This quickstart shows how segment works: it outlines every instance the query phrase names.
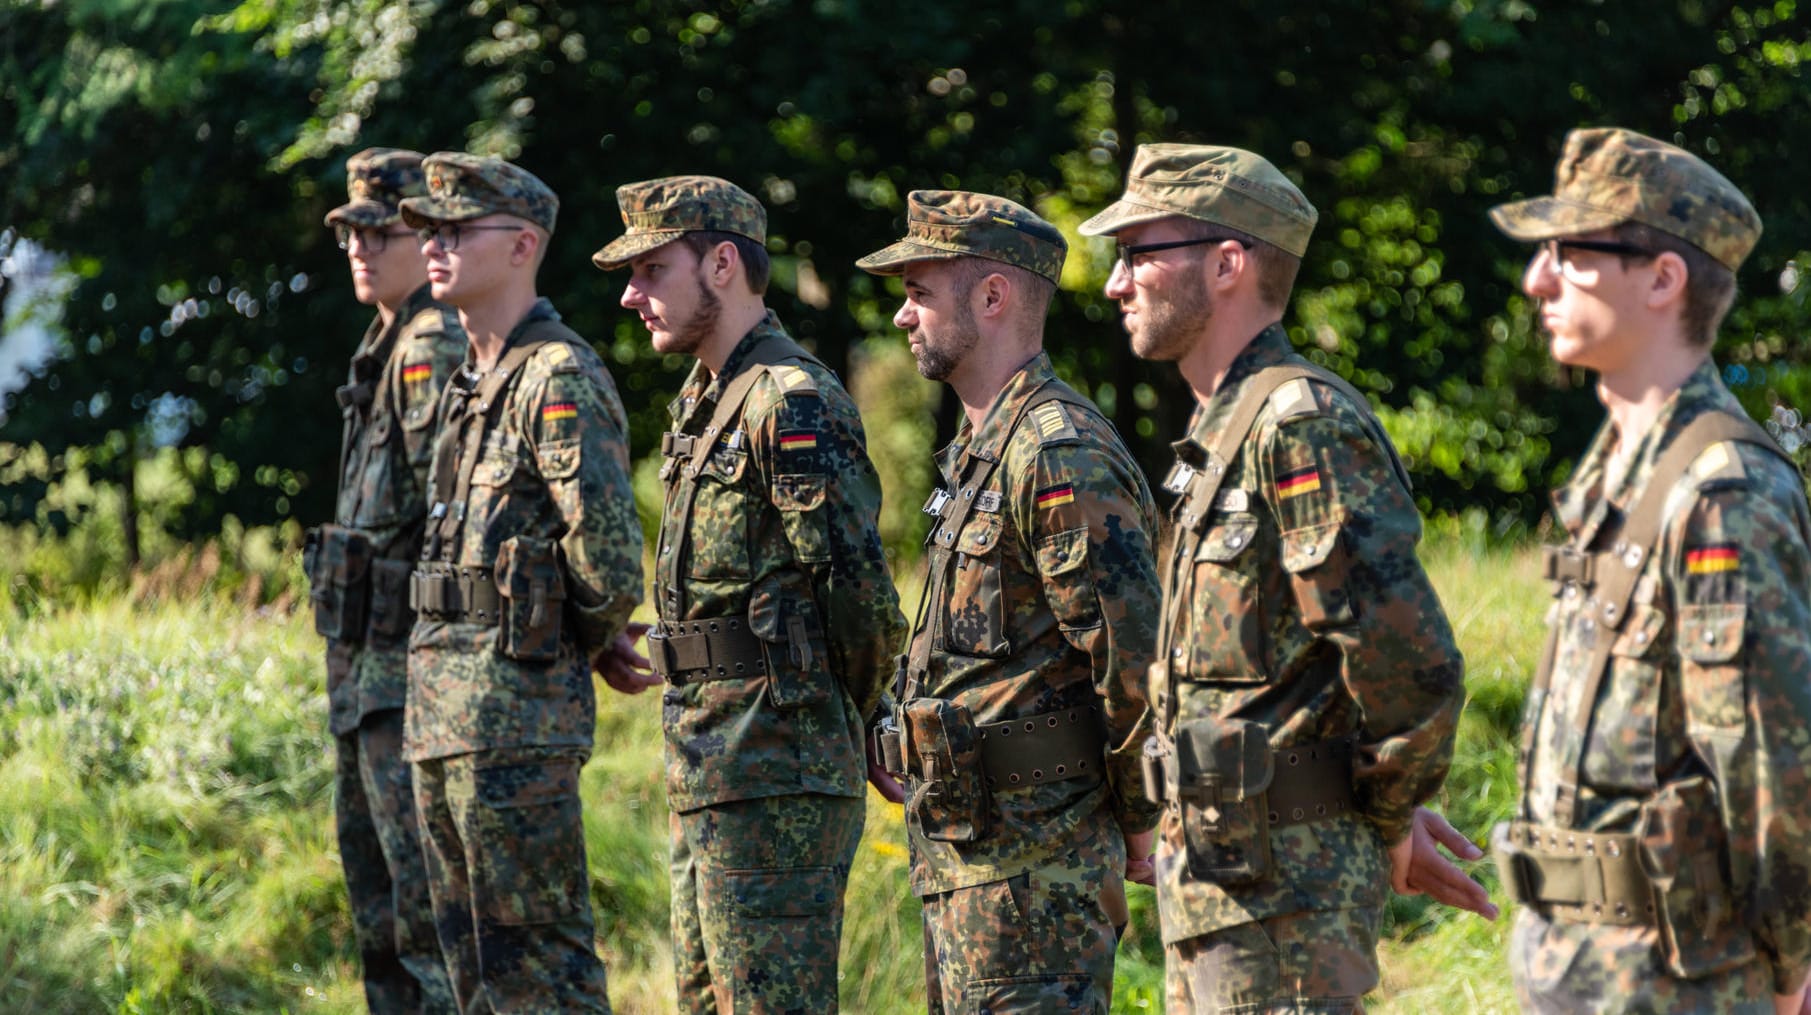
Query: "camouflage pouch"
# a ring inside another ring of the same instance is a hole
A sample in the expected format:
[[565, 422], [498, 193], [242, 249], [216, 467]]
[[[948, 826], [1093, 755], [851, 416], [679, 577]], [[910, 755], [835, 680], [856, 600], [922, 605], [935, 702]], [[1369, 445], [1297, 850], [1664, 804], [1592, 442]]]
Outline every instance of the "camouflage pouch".
[[790, 710], [823, 703], [830, 698], [834, 682], [828, 664], [828, 649], [816, 608], [804, 583], [788, 576], [777, 576], [759, 581], [750, 599], [749, 627], [760, 640], [768, 679], [770, 701], [777, 709]]
[[1727, 871], [1725, 836], [1714, 786], [1706, 777], [1699, 776], [1666, 786], [1642, 807], [1638, 832], [1642, 865], [1654, 887], [1654, 906], [1666, 965], [1673, 976], [1696, 978], [1740, 966], [1757, 958], [1753, 938], [1731, 896]]
[[333, 525], [324, 525], [310, 533], [310, 545], [305, 551], [305, 564], [309, 573], [316, 631], [327, 639], [355, 642], [363, 641], [367, 622], [368, 573], [372, 557], [371, 544], [361, 532]]
[[905, 806], [916, 819], [926, 837], [934, 841], [969, 843], [984, 840], [990, 833], [991, 799], [985, 780], [980, 739], [967, 707], [945, 699], [917, 698], [902, 705], [908, 750], [916, 756], [918, 776]]
[[1267, 792], [1273, 778], [1273, 754], [1265, 728], [1253, 721], [1204, 717], [1179, 724], [1172, 761], [1176, 796], [1180, 801], [1188, 867], [1192, 877], [1217, 885], [1241, 885], [1265, 880], [1272, 871]]
[[565, 591], [557, 544], [550, 540], [525, 536], [517, 536], [504, 541], [499, 548], [494, 570], [500, 601], [497, 648], [508, 658], [526, 662], [550, 662], [558, 656]]
[[409, 605], [409, 578], [414, 566], [409, 560], [377, 559], [371, 562], [369, 617], [366, 638], [368, 644], [383, 647], [395, 646], [408, 637], [416, 616]]

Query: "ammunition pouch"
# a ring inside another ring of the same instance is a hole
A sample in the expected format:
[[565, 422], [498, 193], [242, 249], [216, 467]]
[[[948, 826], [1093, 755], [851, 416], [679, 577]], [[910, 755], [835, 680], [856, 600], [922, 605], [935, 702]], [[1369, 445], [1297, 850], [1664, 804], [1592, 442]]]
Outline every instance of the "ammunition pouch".
[[324, 525], [308, 532], [303, 559], [310, 579], [315, 630], [325, 638], [356, 643], [364, 640], [368, 617], [369, 575], [373, 554], [371, 543], [362, 532], [334, 525]]
[[728, 617], [693, 621], [661, 622], [647, 634], [649, 655], [654, 671], [675, 688], [708, 681], [745, 678], [766, 674], [767, 666], [763, 645], [742, 618]]
[[1208, 717], [1180, 723], [1173, 743], [1156, 736], [1147, 742], [1143, 761], [1146, 790], [1151, 799], [1180, 806], [1189, 873], [1204, 882], [1225, 885], [1251, 884], [1269, 877], [1273, 868], [1270, 834], [1272, 828], [1333, 818], [1356, 808], [1351, 787], [1352, 739], [1346, 738], [1272, 749], [1264, 725], [1252, 721]]
[[901, 707], [911, 758], [919, 775], [906, 801], [907, 813], [916, 818], [925, 836], [934, 841], [971, 843], [983, 840], [990, 834], [991, 800], [982, 770], [981, 739], [967, 707], [945, 699], [918, 698], [905, 701]]
[[409, 604], [423, 620], [495, 626], [500, 620], [500, 600], [492, 569], [484, 567], [451, 565], [439, 562], [422, 562], [410, 576]]
[[369, 620], [366, 637], [367, 644], [379, 647], [396, 647], [406, 641], [415, 620], [415, 613], [410, 607], [410, 575], [414, 567], [408, 560], [374, 559], [370, 566]]
[[550, 539], [516, 535], [499, 546], [494, 572], [500, 610], [498, 648], [508, 658], [526, 662], [552, 662], [559, 654], [565, 593], [559, 545]]
[[830, 670], [828, 648], [810, 591], [796, 574], [785, 574], [758, 582], [750, 598], [748, 628], [759, 639], [760, 659], [764, 659], [770, 702], [778, 709], [791, 710], [822, 704], [830, 699], [836, 681]]
[[1725, 838], [1713, 785], [1702, 776], [1666, 786], [1642, 806], [1634, 833], [1597, 833], [1512, 822], [1496, 826], [1492, 843], [1502, 880], [1513, 899], [1555, 919], [1657, 928], [1665, 964], [1672, 975], [1690, 979], [1736, 967], [1756, 959], [1753, 937], [1728, 889]]

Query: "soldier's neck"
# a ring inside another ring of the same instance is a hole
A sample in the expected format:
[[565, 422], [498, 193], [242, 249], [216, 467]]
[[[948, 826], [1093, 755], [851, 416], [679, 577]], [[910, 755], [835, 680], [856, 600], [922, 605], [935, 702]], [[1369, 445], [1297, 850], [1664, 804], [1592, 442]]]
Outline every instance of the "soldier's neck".
[[713, 379], [722, 370], [730, 356], [743, 339], [766, 318], [767, 310], [764, 301], [757, 297], [752, 300], [724, 300], [723, 316], [714, 332], [695, 352], [695, 356], [702, 362]]
[[481, 300], [459, 306], [459, 316], [471, 347], [474, 365], [481, 371], [487, 371], [494, 367], [510, 334], [534, 306], [538, 297], [532, 285], [524, 291], [501, 294], [496, 298]]
[[1616, 446], [1626, 454], [1652, 426], [1667, 402], [1686, 382], [1708, 356], [1708, 351], [1701, 348], [1660, 344], [1645, 351], [1624, 368], [1599, 375], [1597, 392], [1616, 434]]
[[962, 403], [971, 427], [978, 429], [1009, 382], [1033, 359], [1042, 352], [1042, 337], [1039, 333], [1028, 348], [1023, 341], [1010, 341], [1004, 336], [983, 335], [945, 379]]
[[1234, 362], [1259, 334], [1280, 320], [1280, 314], [1274, 310], [1259, 307], [1257, 313], [1229, 314], [1227, 308], [1216, 306], [1213, 313], [1205, 323], [1202, 335], [1177, 363], [1179, 371], [1200, 405], [1206, 405], [1222, 385]]

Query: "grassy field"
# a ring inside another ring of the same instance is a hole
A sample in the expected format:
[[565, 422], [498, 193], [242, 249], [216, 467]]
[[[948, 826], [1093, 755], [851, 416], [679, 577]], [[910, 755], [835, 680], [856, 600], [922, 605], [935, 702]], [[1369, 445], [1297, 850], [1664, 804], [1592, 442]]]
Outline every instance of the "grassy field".
[[[205, 595], [188, 601], [132, 606], [124, 597], [69, 610], [0, 613], [0, 996], [7, 1011], [248, 1012], [363, 1010], [331, 827], [330, 769], [318, 641], [299, 614], [248, 611]], [[672, 1011], [667, 932], [665, 853], [667, 818], [660, 781], [658, 702], [652, 694], [628, 700], [605, 692], [594, 757], [583, 778], [594, 897], [617, 1010], [630, 1014]], [[1540, 642], [1542, 595], [1533, 557], [1437, 547], [1427, 557], [1468, 659], [1470, 692], [1454, 772], [1442, 805], [1457, 825], [1479, 839], [1511, 806], [1516, 715]], [[852, 878], [843, 950], [843, 1009], [860, 1014], [923, 1011], [918, 906], [906, 891], [899, 809], [870, 798], [867, 829]], [[1392, 904], [1377, 1011], [1513, 1011], [1504, 962], [1505, 924], [1446, 914], [1408, 898]], [[1134, 890], [1134, 930], [1122, 947], [1114, 1011], [1161, 1011], [1161, 956], [1150, 892]]]

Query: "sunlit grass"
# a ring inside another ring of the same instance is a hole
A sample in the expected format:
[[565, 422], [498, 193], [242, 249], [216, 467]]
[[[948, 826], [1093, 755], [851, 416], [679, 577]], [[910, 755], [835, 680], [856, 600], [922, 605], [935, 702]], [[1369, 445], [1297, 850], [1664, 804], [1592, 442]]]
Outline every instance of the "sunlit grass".
[[[0, 616], [0, 994], [8, 1010], [123, 1012], [355, 1012], [363, 1007], [332, 829], [331, 769], [318, 643], [302, 616], [252, 613], [206, 596], [189, 603], [134, 607], [118, 598], [61, 612]], [[598, 931], [618, 1011], [657, 1013], [673, 1010], [667, 895], [667, 835], [657, 691], [629, 699], [605, 691], [601, 697], [596, 753], [582, 781]], [[1468, 659], [1470, 697], [1442, 807], [1459, 827], [1480, 840], [1511, 805], [1516, 715], [1541, 637], [1539, 617], [1545, 602], [1531, 553], [1467, 553], [1443, 544], [1426, 555]], [[919, 903], [907, 892], [900, 809], [872, 797], [848, 895], [842, 962], [844, 1010], [866, 1014], [923, 1011]], [[1372, 1007], [1384, 1012], [1513, 1010], [1504, 959], [1506, 925], [1436, 911], [1420, 900], [1397, 900], [1382, 951], [1384, 984]], [[1133, 928], [1121, 946], [1114, 1011], [1154, 1012], [1162, 1009], [1162, 955], [1151, 893], [1133, 890]], [[916, 574], [906, 572], [905, 609], [916, 606]], [[1487, 862], [1476, 873], [1495, 887]]]

